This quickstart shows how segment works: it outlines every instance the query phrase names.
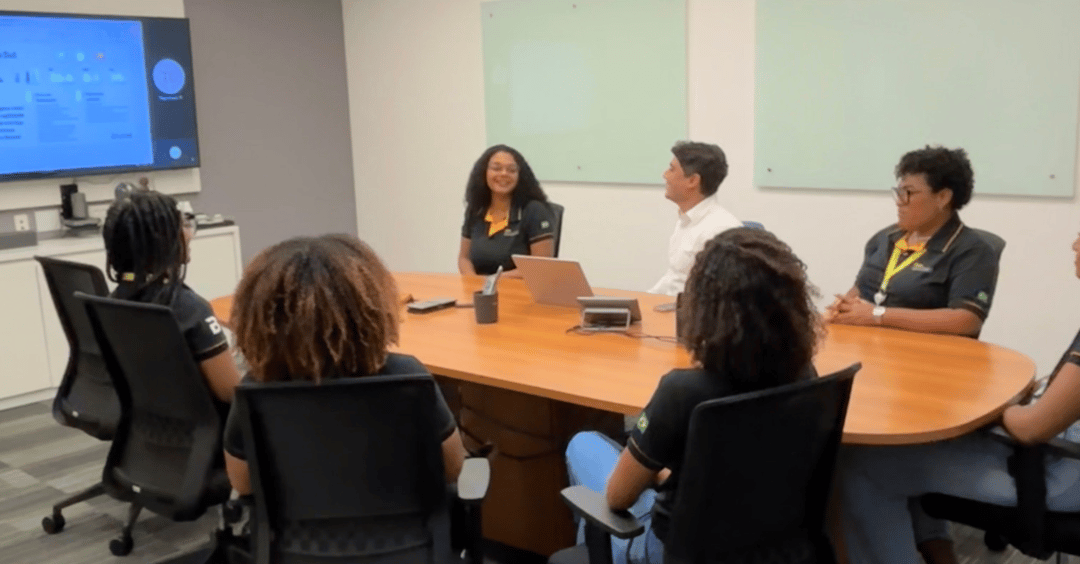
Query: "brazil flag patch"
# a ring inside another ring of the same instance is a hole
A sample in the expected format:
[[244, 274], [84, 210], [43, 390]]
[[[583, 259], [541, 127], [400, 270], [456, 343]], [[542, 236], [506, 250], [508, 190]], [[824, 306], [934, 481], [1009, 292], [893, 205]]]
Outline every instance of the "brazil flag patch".
[[644, 433], [647, 428], [649, 423], [647, 415], [643, 412], [639, 417], [636, 426], [639, 432]]

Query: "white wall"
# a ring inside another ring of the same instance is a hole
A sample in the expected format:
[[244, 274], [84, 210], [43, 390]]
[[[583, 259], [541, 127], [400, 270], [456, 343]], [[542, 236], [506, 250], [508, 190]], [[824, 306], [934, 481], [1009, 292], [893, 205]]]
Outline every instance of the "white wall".
[[[480, 8], [477, 0], [397, 0], [390, 2], [343, 0], [359, 236], [374, 246], [394, 270], [455, 272], [464, 186], [471, 165], [487, 145], [485, 140]], [[810, 276], [826, 296], [849, 289], [861, 261], [863, 244], [872, 233], [895, 220], [895, 207], [885, 193], [763, 190], [753, 186], [754, 0], [688, 0], [689, 131], [691, 139], [718, 143], [726, 151], [731, 170], [719, 193], [720, 201], [739, 218], [759, 221], [790, 244], [809, 267]], [[995, 302], [981, 338], [1024, 352], [1036, 359], [1041, 375], [1050, 370], [1080, 325], [1080, 283], [1075, 279], [1071, 246], [1078, 228], [1076, 201], [981, 196], [977, 195], [961, 214], [966, 223], [998, 233], [1007, 240]], [[663, 197], [660, 176], [671, 155], [656, 155], [657, 186], [544, 184], [550, 197], [567, 207], [561, 256], [581, 261], [593, 286], [645, 290], [663, 273], [666, 243], [677, 212]], [[891, 170], [882, 170], [882, 186], [892, 185]]]
[[[120, 15], [151, 17], [184, 17], [183, 0], [42, 0], [0, 0], [0, 10]], [[198, 169], [117, 175], [79, 177], [79, 190], [87, 195], [88, 202], [97, 202], [113, 199], [113, 189], [118, 182], [124, 181], [135, 183], [140, 176], [149, 178], [153, 189], [171, 194], [199, 192], [201, 187]], [[53, 179], [0, 183], [0, 210], [55, 206], [59, 206], [59, 185], [71, 181], [71, 177]]]

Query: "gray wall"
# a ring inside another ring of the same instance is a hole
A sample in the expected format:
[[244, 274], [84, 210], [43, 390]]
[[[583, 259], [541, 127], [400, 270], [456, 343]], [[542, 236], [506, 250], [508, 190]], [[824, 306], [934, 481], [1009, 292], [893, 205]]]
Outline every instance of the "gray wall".
[[184, 0], [186, 16], [190, 19], [201, 155], [201, 194], [191, 199], [196, 211], [234, 215], [241, 230], [241, 243], [245, 264], [263, 248], [291, 236], [334, 232], [357, 233], [341, 0]]

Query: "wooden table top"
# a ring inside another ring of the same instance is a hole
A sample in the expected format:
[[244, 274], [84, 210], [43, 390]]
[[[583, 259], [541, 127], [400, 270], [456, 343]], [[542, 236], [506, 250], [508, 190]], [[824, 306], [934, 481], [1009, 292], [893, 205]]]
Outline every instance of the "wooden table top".
[[[691, 366], [689, 354], [671, 341], [609, 333], [586, 335], [566, 331], [580, 321], [578, 309], [535, 304], [521, 280], [504, 279], [499, 282], [499, 322], [491, 325], [477, 325], [472, 308], [453, 308], [426, 314], [402, 313], [400, 351], [417, 356], [432, 373], [625, 414], [637, 414], [649, 400], [660, 377], [671, 369]], [[1034, 381], [1035, 365], [1029, 357], [1003, 347], [963, 337], [924, 334], [883, 328], [832, 325], [814, 360], [819, 373], [826, 374], [860, 361], [864, 366], [856, 377], [844, 433], [845, 444], [913, 444], [956, 437], [994, 421], [1004, 408], [1023, 396]], [[461, 303], [472, 303], [472, 292], [482, 287], [484, 277], [421, 273], [395, 273], [400, 292], [421, 301], [441, 297], [454, 297]], [[596, 289], [596, 294], [639, 298], [643, 319], [636, 329], [645, 335], [674, 337], [675, 314], [654, 312], [653, 307], [671, 298], [638, 292]], [[227, 323], [232, 301], [229, 295], [212, 301], [216, 315]]]

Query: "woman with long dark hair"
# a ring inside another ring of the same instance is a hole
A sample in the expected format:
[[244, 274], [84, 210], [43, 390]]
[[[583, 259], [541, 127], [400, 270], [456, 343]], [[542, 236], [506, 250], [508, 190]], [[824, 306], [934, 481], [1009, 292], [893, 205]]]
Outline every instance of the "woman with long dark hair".
[[502, 265], [504, 272], [516, 269], [510, 255], [519, 254], [552, 257], [554, 253], [555, 219], [546, 197], [530, 166], [518, 151], [505, 145], [496, 145], [487, 149], [475, 163], [469, 177], [465, 193], [466, 208], [458, 259], [459, 272], [463, 274], [492, 274]]

